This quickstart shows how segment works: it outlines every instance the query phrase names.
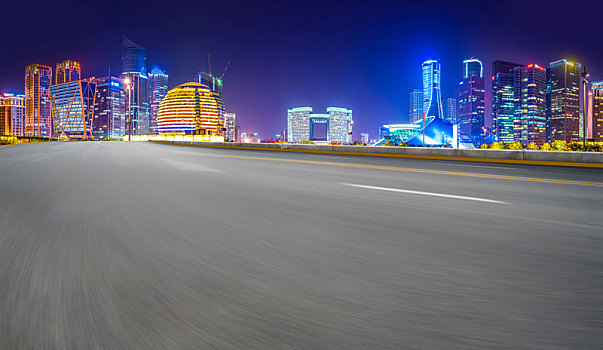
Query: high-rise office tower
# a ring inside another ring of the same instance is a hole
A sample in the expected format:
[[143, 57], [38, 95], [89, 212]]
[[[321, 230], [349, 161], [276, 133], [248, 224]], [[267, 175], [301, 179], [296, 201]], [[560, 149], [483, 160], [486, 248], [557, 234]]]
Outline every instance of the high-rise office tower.
[[149, 134], [154, 135], [158, 135], [157, 126], [157, 121], [159, 105], [160, 103], [166, 95], [168, 90], [168, 76], [165, 71], [155, 66], [150, 72], [148, 81], [149, 85]]
[[592, 96], [591, 111], [592, 125], [591, 138], [596, 142], [603, 142], [603, 81], [591, 82]]
[[63, 139], [92, 139], [93, 135], [92, 130], [93, 126], [94, 106], [94, 102], [96, 95], [96, 83], [88, 80], [78, 80], [50, 86], [52, 108], [53, 128], [53, 135], [58, 138]]
[[213, 91], [217, 93], [222, 100], [223, 97], [222, 93], [223, 91], [222, 79], [211, 74], [212, 73], [199, 72], [198, 75], [198, 81], [199, 83], [207, 86]]
[[560, 140], [568, 142], [580, 140], [579, 134], [580, 114], [580, 84], [581, 64], [577, 62], [565, 59], [563, 59], [550, 63], [550, 67], [547, 71], [549, 77], [547, 91], [548, 108], [547, 113], [551, 141]]
[[126, 37], [122, 35], [122, 72], [121, 77], [126, 87], [126, 97], [127, 101], [126, 112], [126, 126], [132, 134], [144, 135], [149, 134], [149, 127], [148, 80], [146, 64], [146, 49], [142, 47]]
[[123, 83], [119, 78], [106, 76], [94, 80], [97, 85], [94, 109], [93, 135], [95, 139], [121, 139], [125, 132], [126, 96]]
[[52, 137], [52, 119], [51, 115], [50, 88], [52, 81], [52, 70], [50, 66], [39, 64], [32, 64], [25, 67], [25, 105], [24, 136]]
[[456, 124], [458, 119], [458, 112], [457, 99], [455, 98], [447, 98], [445, 101], [445, 106], [444, 110], [445, 120], [453, 124]]
[[546, 142], [546, 74], [545, 68], [536, 64], [529, 64], [526, 66], [514, 67], [514, 97], [515, 105], [514, 128], [514, 141], [520, 142], [524, 145], [531, 142], [541, 145]]
[[459, 98], [459, 111], [458, 122], [461, 133], [467, 136], [475, 143], [481, 143], [484, 135], [484, 121], [485, 109], [484, 88], [483, 67], [482, 63], [478, 59], [472, 58], [463, 61], [463, 79], [460, 83]]
[[66, 60], [56, 64], [55, 79], [54, 84], [59, 84], [81, 79], [81, 66], [79, 62], [71, 60]]
[[334, 107], [327, 108], [327, 112], [329, 116], [328, 121], [328, 140], [332, 142], [345, 143], [352, 143], [352, 129], [353, 123], [352, 114], [352, 110], [344, 108]]
[[0, 135], [4, 135], [23, 136], [23, 127], [25, 112], [25, 108], [24, 95], [18, 95], [6, 93], [0, 96]]
[[310, 115], [312, 112], [312, 107], [300, 107], [296, 108], [288, 109], [287, 130], [288, 130], [287, 141], [297, 143], [297, 142], [306, 141], [310, 139]]
[[423, 109], [425, 112], [425, 117], [429, 117], [442, 118], [443, 116], [441, 96], [440, 88], [441, 74], [440, 63], [436, 60], [427, 60], [422, 65], [423, 96], [424, 101], [423, 105]]
[[514, 142], [514, 117], [515, 113], [514, 90], [514, 76], [513, 72], [514, 68], [520, 66], [519, 64], [502, 61], [495, 61], [492, 65], [492, 125], [493, 133], [497, 136], [498, 141], [506, 144]]
[[236, 114], [234, 113], [224, 113], [224, 121], [223, 123], [225, 131], [224, 132], [225, 136], [225, 140], [231, 141], [235, 141], [235, 134]]
[[423, 114], [424, 100], [423, 89], [411, 89], [410, 94], [409, 122], [412, 123], [422, 120]]

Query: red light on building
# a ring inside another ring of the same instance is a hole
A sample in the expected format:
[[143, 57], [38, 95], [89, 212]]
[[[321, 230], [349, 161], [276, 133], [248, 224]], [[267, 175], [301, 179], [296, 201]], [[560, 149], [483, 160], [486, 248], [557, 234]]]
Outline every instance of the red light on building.
[[530, 68], [534, 67], [534, 64], [528, 64], [527, 67]]

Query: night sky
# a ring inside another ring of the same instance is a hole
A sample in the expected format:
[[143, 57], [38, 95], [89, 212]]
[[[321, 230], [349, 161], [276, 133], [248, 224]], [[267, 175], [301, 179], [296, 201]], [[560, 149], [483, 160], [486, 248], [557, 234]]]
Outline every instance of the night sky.
[[[591, 80], [603, 79], [603, 34], [601, 30], [602, 1], [424, 1], [414, 3], [401, 1], [271, 1], [103, 1], [69, 1], [7, 1], [0, 5], [2, 40], [0, 62], [0, 91], [22, 93], [24, 89], [24, 66], [33, 62], [53, 65], [63, 59], [81, 60], [83, 77], [106, 75], [110, 65], [112, 73], [119, 74], [121, 67], [121, 33], [147, 48], [149, 70], [154, 64], [165, 68], [170, 76], [170, 88], [195, 79], [197, 70], [207, 69], [207, 53], [211, 54], [212, 73], [221, 73], [229, 60], [230, 66], [224, 78], [224, 100], [227, 110], [235, 113], [242, 132], [256, 131], [263, 137], [272, 137], [286, 126], [286, 110], [291, 107], [309, 106], [322, 113], [329, 106], [347, 107], [354, 110], [354, 137], [358, 139], [361, 132], [369, 132], [373, 138], [381, 124], [408, 121], [409, 89], [421, 87], [420, 65], [426, 59], [439, 59], [442, 66], [442, 98], [457, 97], [463, 59], [475, 56], [484, 62], [486, 78], [490, 76], [491, 62], [496, 59], [544, 65], [561, 58], [574, 58], [585, 64], [591, 73]], [[491, 88], [487, 78], [486, 92]], [[491, 102], [488, 92], [486, 106]]]

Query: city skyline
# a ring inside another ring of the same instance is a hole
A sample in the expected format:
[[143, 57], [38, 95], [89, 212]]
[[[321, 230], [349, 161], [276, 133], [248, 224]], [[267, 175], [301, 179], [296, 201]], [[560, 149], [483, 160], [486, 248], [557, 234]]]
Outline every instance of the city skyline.
[[[280, 34], [265, 25], [255, 26], [249, 22], [249, 6], [210, 5], [212, 9], [221, 14], [207, 24], [208, 35], [192, 40], [193, 34], [174, 35], [165, 29], [139, 25], [142, 19], [121, 20], [135, 8], [130, 4], [119, 14], [115, 6], [79, 5], [92, 13], [108, 16], [101, 21], [113, 20], [110, 29], [87, 27], [75, 35], [88, 35], [89, 40], [63, 42], [58, 39], [50, 39], [44, 47], [30, 47], [20, 43], [31, 29], [25, 29], [9, 39], [8, 45], [16, 49], [15, 55], [4, 58], [0, 74], [0, 92], [23, 93], [23, 66], [33, 63], [53, 65], [67, 58], [80, 62], [85, 69], [83, 77], [108, 75], [109, 65], [114, 73], [119, 71], [121, 56], [118, 37], [123, 33], [146, 49], [148, 58], [147, 68], [158, 64], [170, 73], [170, 88], [189, 81], [196, 73], [207, 69], [207, 54], [211, 53], [212, 73], [220, 75], [230, 60], [231, 64], [225, 76], [224, 101], [229, 111], [239, 115], [238, 121], [244, 129], [258, 130], [263, 137], [279, 133], [285, 127], [283, 117], [290, 106], [311, 105], [320, 110], [332, 105], [348, 106], [356, 112], [355, 139], [363, 132], [375, 133], [380, 124], [407, 122], [409, 106], [408, 91], [421, 85], [420, 65], [427, 59], [439, 59], [442, 71], [442, 99], [458, 96], [458, 83], [462, 76], [461, 61], [474, 56], [483, 62], [486, 85], [486, 125], [491, 121], [491, 61], [502, 60], [523, 64], [534, 63], [543, 66], [562, 58], [574, 59], [586, 65], [591, 73], [591, 81], [601, 80], [603, 69], [596, 66], [597, 58], [603, 55], [600, 49], [590, 47], [576, 34], [562, 33], [561, 29], [550, 28], [547, 36], [536, 40], [526, 40], [521, 34], [546, 21], [547, 9], [531, 23], [504, 35], [491, 21], [507, 13], [499, 11], [502, 5], [511, 17], [528, 16], [515, 11], [520, 5], [515, 2], [464, 8], [441, 3], [435, 14], [450, 14], [443, 23], [437, 23], [417, 4], [404, 5], [383, 1], [371, 7], [361, 2], [353, 2], [347, 5], [327, 4], [321, 7], [322, 17], [344, 12], [343, 18], [334, 18], [332, 26], [347, 28], [350, 34], [339, 28], [325, 37], [305, 37], [302, 28], [288, 30], [282, 17], [292, 12], [313, 13], [313, 5], [285, 7], [271, 2], [265, 3], [267, 10], [260, 14], [254, 10], [253, 16], [274, 20], [271, 24], [284, 30]], [[305, 48], [331, 53], [338, 49], [351, 53], [353, 49], [359, 49], [358, 54], [339, 61], [326, 55], [318, 55]], [[480, 15], [472, 26], [480, 27], [480, 33], [470, 30], [459, 15], [464, 10]], [[405, 39], [398, 37], [417, 26], [420, 19], [432, 25], [427, 31]], [[376, 23], [383, 24], [355, 38], [358, 33], [353, 23], [366, 12], [368, 18], [363, 18], [360, 27]], [[140, 17], [157, 18], [160, 14], [143, 8]], [[7, 10], [18, 12], [20, 5], [14, 4]], [[445, 31], [450, 26], [458, 26], [450, 34]], [[392, 29], [395, 35], [379, 36]], [[56, 10], [46, 5], [45, 10], [50, 13]], [[393, 21], [399, 15], [407, 21]], [[523, 4], [527, 9], [539, 4]], [[404, 53], [405, 45], [414, 49]], [[181, 11], [185, 19], [191, 16]], [[299, 52], [306, 52], [300, 60]]]

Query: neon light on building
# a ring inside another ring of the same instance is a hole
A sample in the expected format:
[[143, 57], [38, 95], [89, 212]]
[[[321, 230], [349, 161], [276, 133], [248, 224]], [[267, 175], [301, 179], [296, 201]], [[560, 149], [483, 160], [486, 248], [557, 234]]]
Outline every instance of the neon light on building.
[[157, 121], [158, 133], [163, 134], [209, 135], [223, 135], [222, 124], [224, 109], [223, 103], [218, 94], [205, 85], [197, 83], [191, 82], [180, 85], [169, 91], [159, 106]]
[[422, 65], [423, 92], [425, 117], [429, 117], [432, 116], [436, 118], [442, 118], [443, 116], [440, 86], [440, 63], [436, 60], [427, 60]]
[[53, 135], [61, 139], [93, 139], [92, 128], [94, 110], [94, 104], [96, 92], [96, 84], [92, 82], [84, 80], [80, 80], [50, 86], [53, 123]]

